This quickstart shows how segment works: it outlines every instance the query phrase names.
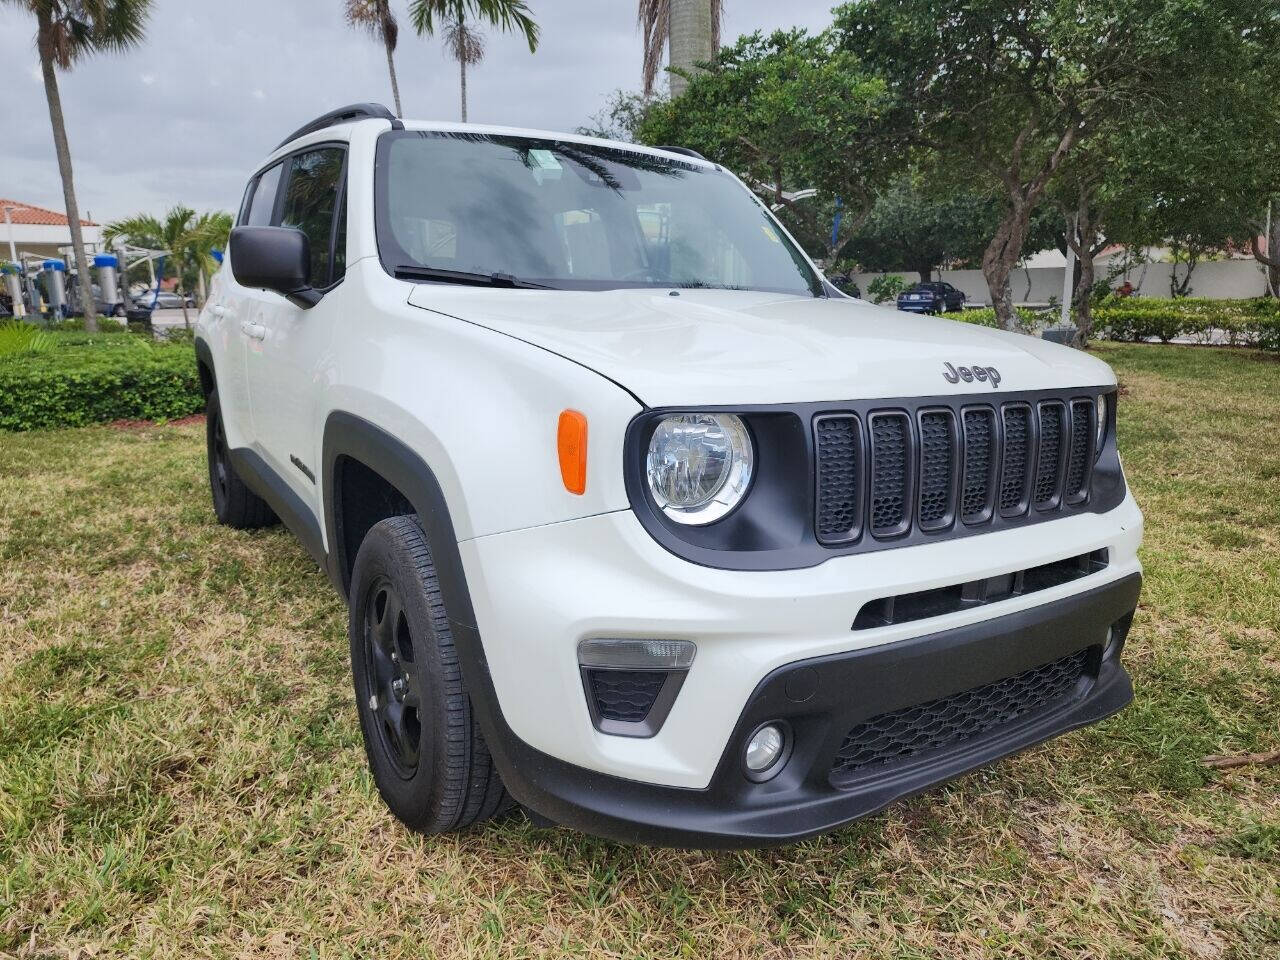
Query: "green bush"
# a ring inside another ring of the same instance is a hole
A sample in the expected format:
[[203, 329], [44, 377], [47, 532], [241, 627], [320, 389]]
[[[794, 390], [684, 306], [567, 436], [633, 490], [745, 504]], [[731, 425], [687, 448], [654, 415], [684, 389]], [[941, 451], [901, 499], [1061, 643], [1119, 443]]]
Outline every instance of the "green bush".
[[[81, 317], [74, 317], [55, 321], [50, 324], [50, 329], [57, 331], [85, 331], [85, 320]], [[107, 317], [97, 317], [98, 333], [124, 332], [127, 328], [126, 321]]]
[[[999, 325], [994, 308], [987, 307], [978, 309], [965, 310], [957, 314], [948, 314], [948, 319], [954, 319], [973, 324], [999, 329]], [[1020, 329], [1029, 332], [1035, 330], [1040, 324], [1043, 317], [1039, 312], [1026, 308], [1015, 308]]]
[[878, 305], [887, 301], [896, 299], [897, 295], [907, 287], [906, 281], [901, 277], [895, 274], [883, 274], [874, 278], [868, 283], [866, 294], [868, 298]]
[[[86, 343], [64, 344], [40, 354], [0, 358], [0, 430], [22, 430], [74, 426], [124, 419], [164, 420], [200, 412], [203, 402], [193, 348], [188, 344], [152, 344], [138, 337], [113, 334], [92, 338]], [[53, 333], [56, 342], [71, 335]]]
[[1187, 337], [1199, 342], [1210, 342], [1216, 333], [1221, 333], [1226, 343], [1233, 345], [1256, 345], [1272, 352], [1280, 349], [1276, 330], [1280, 325], [1280, 301], [1270, 298], [1242, 300], [1212, 300], [1197, 298], [1166, 300], [1107, 297], [1094, 308], [1095, 332], [1108, 339], [1136, 342], [1154, 338], [1166, 343], [1178, 337]]

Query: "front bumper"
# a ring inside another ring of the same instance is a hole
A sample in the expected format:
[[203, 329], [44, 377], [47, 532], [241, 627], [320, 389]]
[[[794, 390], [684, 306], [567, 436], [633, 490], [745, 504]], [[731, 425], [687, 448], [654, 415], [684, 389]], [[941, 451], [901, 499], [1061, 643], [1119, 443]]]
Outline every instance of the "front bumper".
[[[769, 673], [749, 698], [707, 789], [693, 790], [639, 783], [589, 770], [544, 754], [518, 739], [503, 722], [489, 736], [508, 788], [522, 803], [556, 823], [625, 842], [701, 848], [757, 846], [788, 842], [827, 831], [1001, 757], [1114, 714], [1132, 699], [1132, 687], [1119, 657], [1140, 590], [1141, 575], [1133, 574], [1100, 587], [1024, 611], [875, 648], [796, 662]], [[848, 732], [863, 720], [981, 687], [1081, 651], [1087, 651], [1083, 673], [1069, 691], [1035, 711], [989, 727], [979, 735], [844, 779], [832, 775], [833, 762]], [[760, 723], [781, 720], [791, 728], [795, 744], [779, 775], [764, 784], [750, 781], [742, 771], [739, 746]]]

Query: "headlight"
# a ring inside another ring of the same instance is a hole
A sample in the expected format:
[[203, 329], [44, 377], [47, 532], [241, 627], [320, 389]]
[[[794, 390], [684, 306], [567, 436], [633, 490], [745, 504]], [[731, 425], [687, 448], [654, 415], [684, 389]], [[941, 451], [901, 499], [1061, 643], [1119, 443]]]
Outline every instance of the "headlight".
[[734, 509], [743, 499], [752, 478], [754, 456], [752, 442], [744, 423], [738, 416], [719, 414], [684, 414], [665, 417], [658, 425], [651, 438], [646, 461], [647, 482], [654, 501], [667, 517], [680, 524], [701, 525], [718, 520]]
[[1100, 456], [1106, 436], [1108, 417], [1108, 398], [1106, 394], [1102, 394], [1097, 397], [1095, 412], [1096, 419], [1095, 438], [1095, 460]]

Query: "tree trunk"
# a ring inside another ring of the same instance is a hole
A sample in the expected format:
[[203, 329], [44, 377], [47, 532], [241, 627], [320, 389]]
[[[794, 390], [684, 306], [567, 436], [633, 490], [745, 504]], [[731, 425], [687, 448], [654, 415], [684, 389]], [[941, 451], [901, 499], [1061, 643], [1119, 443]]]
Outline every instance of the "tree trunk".
[[982, 268], [999, 325], [1003, 329], [1014, 332], [1018, 329], [1009, 279], [1012, 271], [1019, 259], [1030, 215], [1030, 204], [1016, 200], [1001, 222], [983, 254]]
[[92, 279], [88, 266], [73, 180], [73, 174], [69, 147], [53, 58], [50, 36], [52, 25], [49, 13], [42, 5], [38, 13], [38, 30], [37, 43], [59, 170], [61, 177], [78, 279], [78, 286], [86, 332], [97, 332], [98, 326], [92, 288]]
[[396, 116], [399, 117], [403, 115], [396, 71], [393, 56], [393, 47], [391, 43], [384, 33], [383, 37], [395, 109]]
[[467, 89], [466, 62], [465, 58], [459, 58], [460, 70], [461, 110], [461, 122], [467, 123]]
[[913, 268], [918, 274], [922, 283], [926, 283], [931, 281], [934, 270], [934, 266], [932, 263], [920, 262]]
[[[670, 0], [670, 8], [668, 34], [668, 57], [670, 67], [692, 72], [698, 63], [709, 61], [714, 55], [712, 44], [712, 21], [710, 0]], [[674, 72], [670, 76], [670, 90], [673, 98], [681, 95], [689, 85], [685, 78]]]
[[1088, 195], [1082, 195], [1076, 216], [1076, 261], [1078, 272], [1073, 291], [1073, 317], [1076, 327], [1073, 345], [1086, 350], [1092, 333], [1092, 292], [1095, 280], [1094, 251], [1097, 238], [1097, 231], [1090, 208]]

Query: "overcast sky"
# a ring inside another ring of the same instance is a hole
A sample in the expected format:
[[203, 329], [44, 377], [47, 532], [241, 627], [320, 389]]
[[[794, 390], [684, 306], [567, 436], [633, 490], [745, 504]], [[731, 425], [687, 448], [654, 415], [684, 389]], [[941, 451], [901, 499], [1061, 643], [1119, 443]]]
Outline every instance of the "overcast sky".
[[[180, 201], [199, 210], [236, 208], [250, 169], [293, 129], [335, 106], [369, 100], [392, 104], [382, 46], [343, 23], [342, 0], [156, 0], [145, 45], [124, 55], [101, 56], [81, 63], [59, 78], [81, 210], [101, 222], [143, 211], [157, 213]], [[599, 110], [612, 90], [639, 86], [640, 38], [635, 23], [636, 0], [528, 0], [543, 33], [539, 51], [531, 56], [521, 40], [490, 33], [486, 61], [468, 73], [470, 121], [572, 131]], [[33, 44], [34, 19], [8, 4], [0, 6], [0, 60], [6, 71], [5, 118], [0, 144], [0, 195], [60, 210], [62, 197], [42, 83]], [[405, 115], [413, 118], [457, 120], [459, 107], [457, 64], [447, 59], [440, 40], [416, 38], [407, 24], [407, 0], [392, 0], [403, 25], [396, 60]], [[725, 38], [758, 29], [793, 26], [826, 27], [834, 0], [726, 0]]]

